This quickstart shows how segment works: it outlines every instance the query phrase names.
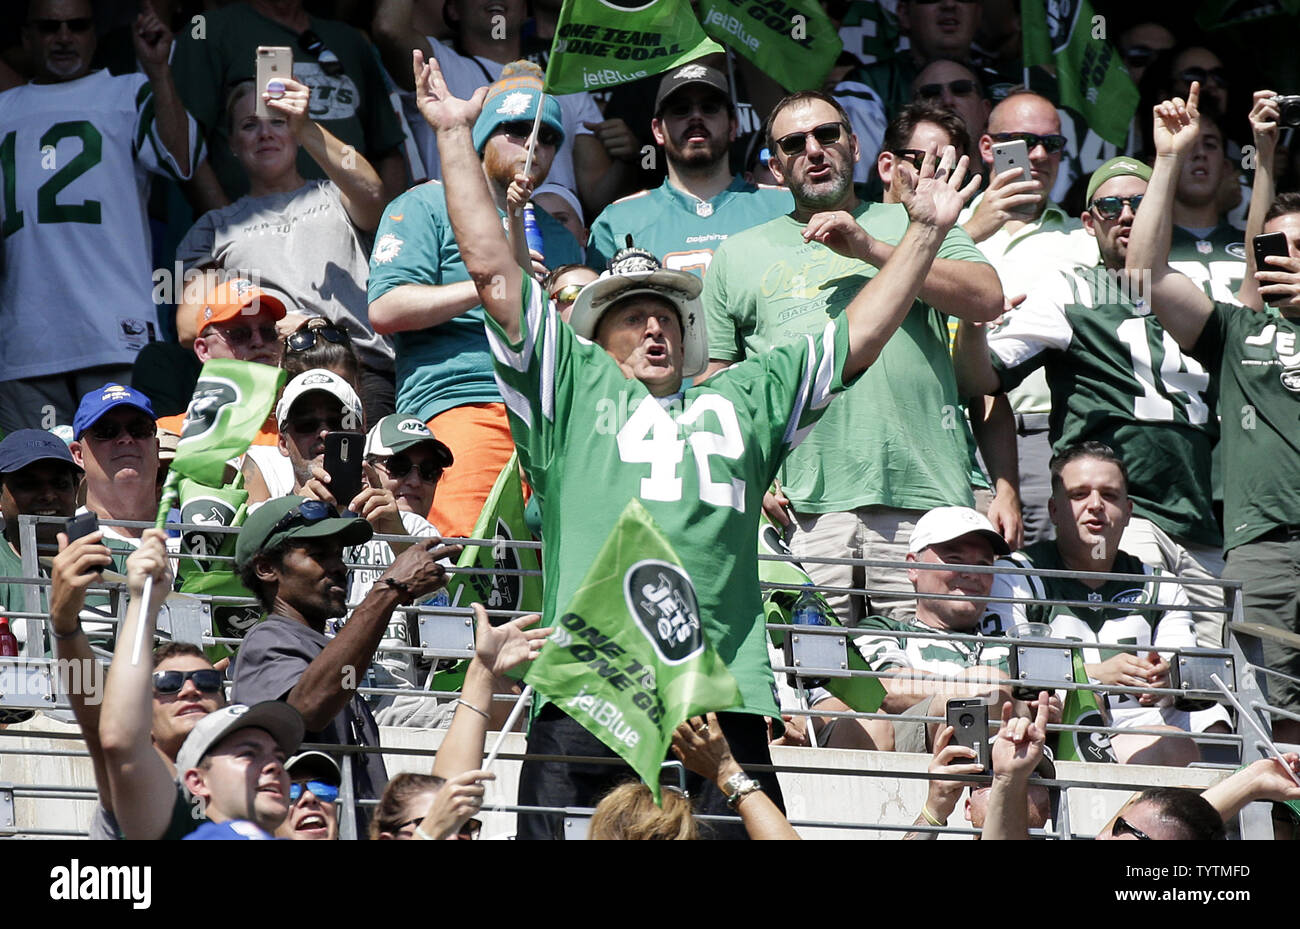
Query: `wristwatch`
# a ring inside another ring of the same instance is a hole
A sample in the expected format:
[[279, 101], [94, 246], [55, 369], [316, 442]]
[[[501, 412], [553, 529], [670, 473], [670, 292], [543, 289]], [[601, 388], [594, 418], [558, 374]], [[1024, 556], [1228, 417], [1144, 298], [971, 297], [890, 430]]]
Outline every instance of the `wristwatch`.
[[760, 783], [742, 771], [739, 771], [728, 777], [722, 786], [723, 791], [726, 796], [727, 805], [732, 809], [736, 809], [739, 802], [744, 796], [763, 789]]

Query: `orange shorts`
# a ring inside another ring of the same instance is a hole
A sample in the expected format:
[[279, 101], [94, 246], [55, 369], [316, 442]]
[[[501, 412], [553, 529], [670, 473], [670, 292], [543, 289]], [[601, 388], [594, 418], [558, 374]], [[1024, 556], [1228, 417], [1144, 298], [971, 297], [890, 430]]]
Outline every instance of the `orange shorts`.
[[[504, 403], [483, 403], [460, 406], [439, 414], [428, 422], [429, 430], [452, 451], [454, 462], [444, 473], [438, 484], [428, 519], [445, 537], [469, 537], [485, 502], [501, 471], [515, 451]], [[530, 489], [524, 487], [525, 497]]]

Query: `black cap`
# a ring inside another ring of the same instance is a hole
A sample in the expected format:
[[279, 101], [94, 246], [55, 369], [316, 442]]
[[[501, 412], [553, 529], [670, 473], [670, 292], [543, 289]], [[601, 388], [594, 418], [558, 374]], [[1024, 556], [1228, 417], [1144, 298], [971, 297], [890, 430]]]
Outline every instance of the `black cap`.
[[13, 473], [36, 461], [49, 460], [61, 462], [80, 472], [81, 470], [74, 460], [66, 444], [51, 432], [35, 429], [21, 429], [7, 435], [0, 443], [0, 474]]
[[655, 102], [655, 114], [661, 112], [665, 100], [680, 89], [693, 85], [700, 85], [709, 87], [720, 93], [727, 102], [729, 108], [731, 104], [730, 90], [725, 75], [716, 68], [697, 62], [693, 62], [684, 65], [666, 74], [661, 80]]

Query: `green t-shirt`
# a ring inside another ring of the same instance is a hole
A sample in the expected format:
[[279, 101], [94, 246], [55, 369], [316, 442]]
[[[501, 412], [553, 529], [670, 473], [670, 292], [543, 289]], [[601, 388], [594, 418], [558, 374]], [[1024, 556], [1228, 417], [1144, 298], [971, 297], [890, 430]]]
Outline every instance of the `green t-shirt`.
[[1300, 524], [1300, 320], [1286, 318], [1273, 306], [1258, 312], [1234, 304], [1217, 303], [1191, 353], [1216, 374], [1222, 398], [1225, 551], [1248, 542], [1278, 526]]
[[[343, 73], [328, 75], [316, 57], [299, 47], [299, 34], [253, 10], [247, 3], [239, 2], [203, 13], [201, 24], [189, 24], [177, 34], [172, 66], [175, 83], [187, 110], [203, 126], [209, 145], [210, 160], [222, 186], [232, 200], [248, 192], [248, 176], [229, 149], [225, 94], [234, 83], [255, 78], [257, 46], [286, 46], [292, 49], [294, 79], [311, 87], [310, 117], [372, 162], [399, 148], [403, 141], [401, 126], [388, 92], [376, 52], [360, 32], [343, 22], [310, 17], [309, 28], [337, 58]], [[300, 147], [296, 168], [305, 179], [324, 179], [323, 169]]]
[[1082, 266], [1042, 280], [1041, 285], [987, 336], [993, 363], [1004, 390], [1019, 384], [1032, 370], [1044, 366], [1053, 401], [1048, 433], [1055, 451], [1084, 440], [1107, 443], [1125, 462], [1135, 514], [1151, 520], [1170, 535], [1213, 547], [1223, 541], [1211, 507], [1210, 455], [1218, 433], [1214, 391], [1208, 373], [1196, 360], [1185, 355], [1148, 309], [1136, 307], [1103, 268]]
[[515, 441], [530, 484], [543, 496], [544, 621], [549, 626], [570, 601], [629, 499], [638, 498], [667, 537], [695, 585], [704, 632], [739, 684], [744, 712], [777, 716], [758, 577], [758, 528], [762, 499], [788, 450], [799, 443], [827, 408], [833, 394], [843, 390], [842, 369], [848, 348], [847, 322], [826, 323], [820, 333], [768, 352], [669, 398], [655, 399], [640, 381], [627, 378], [602, 347], [576, 336], [545, 303], [540, 289], [525, 278], [521, 342], [512, 345], [489, 316], [487, 330]]
[[[918, 299], [880, 356], [850, 393], [833, 407], [807, 441], [790, 455], [780, 477], [795, 510], [816, 513], [839, 512], [870, 505], [926, 510], [939, 505], [972, 505], [970, 454], [948, 346], [946, 320], [937, 310]], [[759, 356], [775, 347], [820, 331], [829, 319], [836, 319], [878, 270], [869, 264], [840, 256], [818, 242], [805, 243], [801, 235], [805, 224], [783, 215], [749, 231], [732, 236], [715, 252], [702, 297], [708, 325], [711, 358], [727, 361]], [[853, 215], [872, 236], [894, 246], [900, 241], [909, 223], [905, 208], [900, 204], [861, 203]], [[941, 258], [988, 263], [962, 228], [951, 229], [938, 253]]]
[[631, 234], [635, 245], [650, 251], [669, 269], [690, 271], [703, 276], [718, 245], [730, 236], [765, 222], [793, 209], [793, 198], [786, 188], [751, 184], [737, 174], [728, 188], [709, 200], [700, 200], [674, 187], [666, 179], [659, 188], [642, 191], [614, 202], [603, 210], [592, 225], [586, 258], [589, 266], [599, 271], [605, 270], [612, 255], [626, 245], [626, 235]]
[[[395, 333], [396, 407], [426, 421], [447, 410], [468, 404], [502, 402], [494, 379], [481, 304], [450, 320], [429, 329]], [[470, 280], [447, 215], [445, 187], [433, 180], [407, 191], [387, 206], [379, 226], [370, 262], [368, 301], [372, 303], [392, 289], [403, 284], [444, 285]], [[536, 214], [550, 268], [582, 261], [581, 252], [572, 235], [544, 210], [537, 207]]]
[[1243, 232], [1226, 222], [1222, 222], [1203, 239], [1182, 227], [1174, 226], [1172, 230], [1169, 263], [1170, 267], [1184, 274], [1204, 289], [1212, 300], [1235, 302], [1245, 273], [1246, 257]]

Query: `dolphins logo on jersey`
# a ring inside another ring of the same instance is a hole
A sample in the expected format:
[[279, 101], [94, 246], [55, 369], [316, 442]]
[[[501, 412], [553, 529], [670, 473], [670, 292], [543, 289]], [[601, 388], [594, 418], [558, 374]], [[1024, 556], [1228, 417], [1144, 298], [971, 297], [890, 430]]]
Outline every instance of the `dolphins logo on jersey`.
[[702, 652], [705, 644], [700, 623], [698, 605], [693, 585], [688, 575], [678, 566], [662, 561], [649, 559], [638, 562], [630, 567], [624, 577], [625, 600], [630, 614], [634, 618], [662, 661], [673, 666], [684, 663]]

